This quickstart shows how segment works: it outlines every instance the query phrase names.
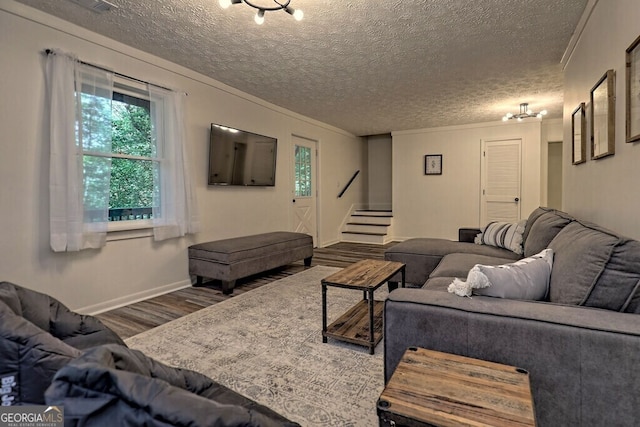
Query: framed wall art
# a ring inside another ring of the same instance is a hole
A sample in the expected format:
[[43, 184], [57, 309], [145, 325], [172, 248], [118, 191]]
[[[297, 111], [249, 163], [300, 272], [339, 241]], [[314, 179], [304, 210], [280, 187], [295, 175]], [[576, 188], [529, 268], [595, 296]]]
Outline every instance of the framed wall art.
[[581, 103], [572, 113], [572, 164], [575, 165], [586, 162], [586, 128], [585, 107], [585, 103]]
[[640, 141], [640, 36], [626, 49], [626, 142], [629, 143]]
[[425, 175], [442, 175], [442, 155], [438, 154], [439, 155], [425, 155], [424, 160], [425, 164], [424, 165]]
[[615, 74], [614, 70], [608, 70], [592, 89], [590, 94], [591, 108], [591, 159], [598, 159], [615, 154]]

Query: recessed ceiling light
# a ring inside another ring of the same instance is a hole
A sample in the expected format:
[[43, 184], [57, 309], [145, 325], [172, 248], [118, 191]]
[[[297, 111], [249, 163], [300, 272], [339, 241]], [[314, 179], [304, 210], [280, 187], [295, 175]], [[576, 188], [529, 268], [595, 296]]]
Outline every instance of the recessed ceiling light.
[[68, 0], [93, 11], [97, 13], [101, 13], [109, 11], [118, 7], [104, 0]]

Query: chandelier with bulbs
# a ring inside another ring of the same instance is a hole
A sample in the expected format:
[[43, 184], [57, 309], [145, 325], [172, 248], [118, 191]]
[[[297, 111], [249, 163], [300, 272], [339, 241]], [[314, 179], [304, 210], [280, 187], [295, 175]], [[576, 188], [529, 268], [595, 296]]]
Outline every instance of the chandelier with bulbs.
[[283, 10], [293, 16], [298, 21], [302, 20], [304, 15], [302, 10], [290, 8], [291, 0], [272, 0], [275, 5], [271, 6], [267, 6], [260, 4], [255, 4], [255, 0], [250, 1], [248, 0], [219, 0], [220, 6], [225, 9], [234, 4], [244, 3], [252, 7], [257, 10], [254, 20], [258, 25], [262, 25], [265, 19], [264, 16], [266, 11], [274, 11]]
[[543, 110], [537, 113], [533, 112], [528, 106], [528, 103], [520, 103], [520, 111], [516, 114], [508, 113], [501, 119], [506, 122], [511, 119], [516, 119], [517, 121], [521, 121], [526, 118], [535, 118], [533, 117], [540, 118], [547, 114], [547, 110]]

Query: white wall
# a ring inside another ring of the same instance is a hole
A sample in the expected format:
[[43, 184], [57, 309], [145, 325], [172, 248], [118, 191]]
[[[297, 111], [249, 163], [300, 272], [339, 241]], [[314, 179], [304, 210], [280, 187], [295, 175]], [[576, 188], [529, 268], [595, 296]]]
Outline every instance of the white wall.
[[[565, 68], [564, 121], [563, 174], [564, 178], [563, 209], [574, 215], [594, 222], [634, 238], [640, 238], [640, 193], [638, 185], [640, 181], [640, 143], [625, 144], [625, 50], [640, 34], [640, 3], [636, 0], [601, 0], [596, 5]], [[582, 102], [587, 103], [587, 141], [590, 141], [590, 90], [609, 68], [616, 71], [615, 133], [615, 155], [597, 160], [591, 160], [589, 142], [587, 149], [587, 162], [576, 166], [571, 165], [571, 113]]]
[[[365, 144], [362, 138], [272, 105], [177, 65], [136, 50], [20, 4], [4, 0], [0, 8], [0, 50], [3, 56], [0, 65], [0, 136], [0, 223], [2, 227], [0, 246], [0, 280], [7, 280], [57, 297], [72, 309], [94, 312], [188, 285], [187, 246], [198, 242], [261, 232], [290, 229], [292, 190], [291, 165], [292, 161], [291, 134], [318, 140], [320, 163], [318, 188], [320, 192], [319, 230], [320, 246], [338, 240], [340, 224], [352, 205], [362, 203], [365, 198], [363, 180], [357, 182], [340, 200], [335, 196], [356, 169], [366, 169]], [[109, 241], [104, 249], [83, 251], [79, 253], [53, 253], [49, 248], [48, 203], [48, 132], [43, 51], [47, 48], [57, 48], [77, 54], [82, 60], [112, 68], [121, 73], [187, 92], [187, 132], [192, 178], [195, 184], [203, 230], [195, 236], [156, 243], [149, 236]], [[208, 133], [211, 121], [278, 138], [278, 156], [275, 188], [224, 188], [207, 186]]]
[[367, 138], [368, 160], [368, 206], [372, 209], [392, 209], [392, 140], [391, 135], [375, 135]]
[[549, 142], [547, 145], [548, 150], [547, 175], [547, 201], [544, 205], [556, 209], [562, 210], [562, 160], [563, 142]]
[[[541, 136], [541, 206], [549, 206], [549, 162], [554, 160], [549, 158], [549, 142], [557, 142], [563, 140], [563, 122], [561, 118], [556, 119], [543, 119], [542, 123]], [[551, 183], [561, 189], [562, 185], [562, 174], [558, 178], [552, 173], [551, 175], [556, 182]], [[552, 199], [555, 195], [551, 195]], [[561, 205], [561, 201], [557, 205]]]
[[[459, 227], [480, 227], [480, 187], [481, 141], [522, 138], [522, 179], [521, 214], [523, 218], [540, 205], [541, 189], [541, 121], [532, 119], [521, 123], [501, 122], [397, 132], [392, 133], [394, 233], [396, 239], [402, 240], [413, 237], [433, 237], [457, 239]], [[425, 154], [443, 154], [443, 174], [426, 176], [424, 172], [424, 158]]]

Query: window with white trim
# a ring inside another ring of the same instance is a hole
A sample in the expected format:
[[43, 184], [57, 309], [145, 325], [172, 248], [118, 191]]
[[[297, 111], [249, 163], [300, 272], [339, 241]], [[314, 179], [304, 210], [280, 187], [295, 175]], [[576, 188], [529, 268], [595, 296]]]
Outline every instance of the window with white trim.
[[[105, 135], [111, 135], [110, 151], [96, 150], [91, 146], [83, 146], [84, 184], [84, 201], [86, 208], [95, 204], [97, 198], [102, 197], [99, 191], [94, 191], [92, 180], [96, 170], [96, 165], [110, 163], [108, 226], [109, 231], [151, 227], [154, 213], [154, 201], [159, 199], [159, 189], [153, 185], [159, 181], [160, 161], [157, 148], [152, 134], [151, 111], [151, 102], [148, 95], [144, 91], [123, 84], [115, 83], [109, 111], [104, 111], [104, 116], [110, 116], [111, 128]], [[96, 116], [96, 107], [101, 102], [94, 95], [82, 92], [83, 114]], [[103, 210], [96, 209], [94, 221], [102, 220]], [[84, 213], [92, 215], [91, 210], [86, 209]], [[158, 211], [157, 206], [155, 210], [156, 216]]]

